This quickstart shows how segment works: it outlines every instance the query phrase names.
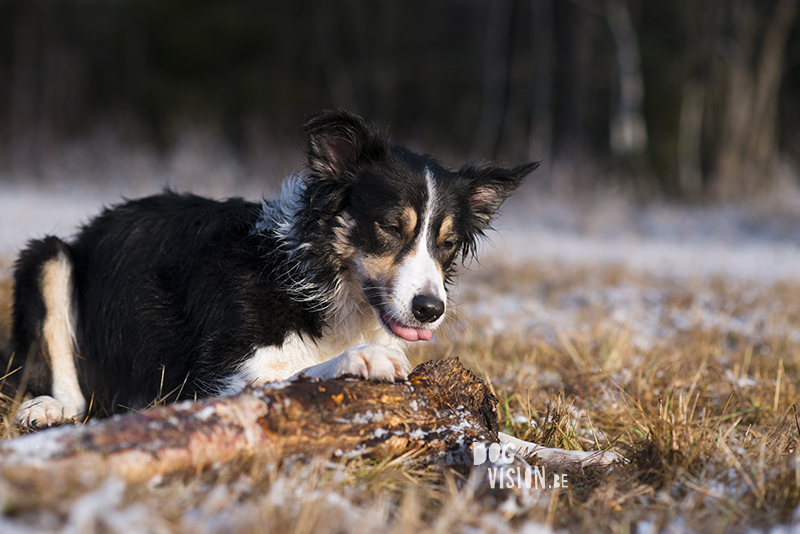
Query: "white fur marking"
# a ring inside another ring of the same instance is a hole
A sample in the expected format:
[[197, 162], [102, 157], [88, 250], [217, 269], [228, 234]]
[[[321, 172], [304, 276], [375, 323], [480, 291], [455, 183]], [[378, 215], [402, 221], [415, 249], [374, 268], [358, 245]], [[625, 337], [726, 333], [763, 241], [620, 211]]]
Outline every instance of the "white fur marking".
[[281, 346], [267, 346], [256, 349], [252, 355], [241, 364], [238, 371], [228, 378], [219, 390], [219, 395], [229, 395], [236, 394], [248, 385], [262, 385], [267, 383], [286, 379], [304, 368], [318, 364], [321, 360], [317, 358], [315, 347], [312, 343], [307, 343], [295, 334], [290, 334]]
[[[235, 394], [248, 385], [259, 385], [297, 375], [308, 370], [311, 376], [328, 376], [334, 374], [349, 374], [367, 367], [367, 377], [384, 378], [390, 376], [404, 377], [410, 364], [400, 350], [406, 345], [403, 340], [386, 331], [373, 309], [366, 301], [357, 280], [352, 277], [337, 279], [333, 286], [318, 286], [311, 275], [312, 263], [300, 259], [298, 252], [311, 246], [299, 237], [295, 225], [302, 204], [305, 185], [301, 177], [285, 181], [281, 198], [263, 205], [261, 216], [255, 228], [256, 233], [274, 235], [278, 240], [279, 246], [287, 251], [290, 260], [285, 280], [292, 298], [318, 302], [323, 307], [328, 327], [321, 339], [302, 338], [296, 334], [289, 335], [280, 346], [256, 347], [251, 356], [244, 360], [237, 371], [218, 386], [217, 393], [221, 395]], [[354, 222], [345, 215], [338, 218], [339, 232], [345, 232]], [[429, 195], [432, 199], [432, 178], [429, 177]], [[378, 348], [363, 349], [375, 345], [384, 345]]]
[[405, 380], [410, 369], [409, 362], [403, 353], [380, 345], [370, 344], [359, 344], [348, 349], [337, 357], [299, 372], [291, 378], [297, 378], [302, 375], [309, 378], [330, 379], [345, 375], [361, 376], [365, 379], [390, 381], [399, 378]]
[[[297, 334], [290, 334], [281, 346], [269, 346], [257, 348], [250, 357], [243, 362], [238, 371], [228, 378], [218, 389], [219, 395], [231, 395], [239, 392], [248, 385], [262, 385], [269, 382], [286, 379], [343, 355], [352, 347], [365, 344], [382, 345], [382, 349], [401, 355], [404, 342], [384, 330], [369, 307], [361, 311], [352, 296], [345, 294], [334, 300], [333, 318], [336, 323], [332, 325], [333, 329], [318, 340], [303, 339]], [[404, 363], [408, 366], [407, 359], [402, 355]]]
[[81, 415], [84, 411], [86, 403], [79, 386], [75, 361], [75, 304], [72, 297], [73, 291], [72, 269], [70, 261], [62, 251], [56, 258], [49, 260], [43, 265], [40, 282], [46, 313], [42, 331], [45, 351], [49, 359], [49, 364], [52, 374], [52, 396], [40, 396], [21, 405], [17, 415], [17, 420], [28, 427], [34, 420], [36, 426], [48, 426]]
[[50, 396], [42, 395], [29, 400], [21, 404], [16, 414], [16, 421], [21, 425], [31, 428], [44, 428], [64, 421], [70, 418], [66, 416], [66, 407], [58, 400]]
[[[420, 233], [417, 239], [415, 249], [408, 257], [399, 268], [392, 300], [393, 314], [407, 324], [413, 324], [414, 320], [411, 311], [411, 303], [414, 297], [420, 294], [426, 293], [446, 302], [446, 295], [442, 271], [431, 255], [430, 242], [432, 231], [431, 227], [436, 203], [436, 190], [434, 180], [430, 170], [426, 169], [425, 173], [428, 196], [423, 214]], [[436, 321], [426, 326], [434, 330], [444, 319], [444, 315]]]

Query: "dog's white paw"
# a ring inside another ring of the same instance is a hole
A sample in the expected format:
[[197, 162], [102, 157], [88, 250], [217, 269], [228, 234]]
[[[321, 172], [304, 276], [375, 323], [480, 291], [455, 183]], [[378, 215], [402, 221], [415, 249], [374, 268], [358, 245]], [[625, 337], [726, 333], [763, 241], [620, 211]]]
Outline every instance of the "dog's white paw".
[[360, 344], [349, 349], [336, 358], [337, 362], [334, 376], [351, 375], [361, 376], [366, 379], [377, 380], [393, 380], [397, 378], [407, 379], [409, 364], [405, 355], [397, 351], [380, 345], [368, 344]]
[[310, 378], [331, 379], [346, 375], [360, 376], [366, 379], [392, 381], [399, 378], [405, 380], [410, 369], [410, 365], [405, 355], [395, 350], [380, 345], [368, 344], [360, 344], [350, 348], [335, 358], [303, 370], [295, 376], [303, 375]]
[[16, 414], [16, 422], [23, 426], [31, 428], [42, 428], [47, 427], [64, 422], [71, 419], [77, 415], [76, 411], [67, 407], [60, 401], [50, 396], [45, 395], [36, 397], [25, 402], [20, 406]]

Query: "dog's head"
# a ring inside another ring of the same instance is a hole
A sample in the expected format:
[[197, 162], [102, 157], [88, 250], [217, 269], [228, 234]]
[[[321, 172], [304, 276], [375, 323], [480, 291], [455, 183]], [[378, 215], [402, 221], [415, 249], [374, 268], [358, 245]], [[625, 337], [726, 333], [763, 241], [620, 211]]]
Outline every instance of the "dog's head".
[[[374, 127], [359, 117], [344, 111], [330, 111], [311, 117], [304, 126], [309, 137], [308, 160], [310, 187], [308, 201], [325, 221], [330, 247], [342, 269], [358, 286], [384, 328], [407, 341], [428, 340], [447, 312], [447, 285], [457, 257], [475, 253], [476, 241], [488, 227], [496, 210], [539, 163], [532, 163], [508, 169], [490, 163], [468, 164], [457, 170], [446, 169], [433, 157], [416, 154], [401, 146], [393, 145]], [[323, 217], [327, 213], [335, 213], [334, 217]]]

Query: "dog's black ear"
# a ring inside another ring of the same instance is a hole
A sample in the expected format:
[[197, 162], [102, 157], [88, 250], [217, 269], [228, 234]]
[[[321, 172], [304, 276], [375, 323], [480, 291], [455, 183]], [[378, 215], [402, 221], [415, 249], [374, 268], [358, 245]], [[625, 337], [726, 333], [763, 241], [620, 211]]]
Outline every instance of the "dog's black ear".
[[389, 152], [388, 142], [373, 124], [369, 123], [357, 115], [343, 110], [321, 112], [310, 117], [303, 126], [308, 136], [308, 167], [318, 177], [338, 179], [348, 175], [357, 163], [368, 160], [387, 156]]
[[541, 162], [534, 162], [510, 168], [506, 168], [490, 163], [467, 164], [459, 172], [467, 181], [469, 189], [469, 205], [474, 218], [475, 230], [479, 231], [488, 228], [493, 216], [508, 196], [512, 194], [522, 182], [527, 175], [539, 166]]

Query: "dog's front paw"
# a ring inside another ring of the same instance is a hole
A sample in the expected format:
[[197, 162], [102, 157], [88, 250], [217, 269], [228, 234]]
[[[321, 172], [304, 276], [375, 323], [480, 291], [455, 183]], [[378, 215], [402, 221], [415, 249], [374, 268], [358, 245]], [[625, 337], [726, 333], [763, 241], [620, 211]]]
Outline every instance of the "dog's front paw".
[[74, 410], [70, 410], [60, 401], [50, 396], [42, 395], [29, 400], [21, 404], [16, 414], [16, 422], [21, 425], [30, 428], [42, 428], [62, 423], [73, 418], [78, 414]]
[[360, 344], [348, 349], [334, 360], [338, 360], [336, 367], [336, 376], [354, 375], [373, 380], [385, 380], [406, 379], [408, 374], [410, 365], [405, 355], [397, 351], [380, 345], [368, 344]]
[[410, 369], [410, 365], [405, 355], [395, 350], [380, 345], [368, 344], [360, 344], [348, 349], [338, 356], [330, 360], [303, 370], [297, 376], [301, 375], [310, 378], [331, 379], [346, 375], [360, 376], [366, 379], [392, 381], [396, 379], [405, 380]]

